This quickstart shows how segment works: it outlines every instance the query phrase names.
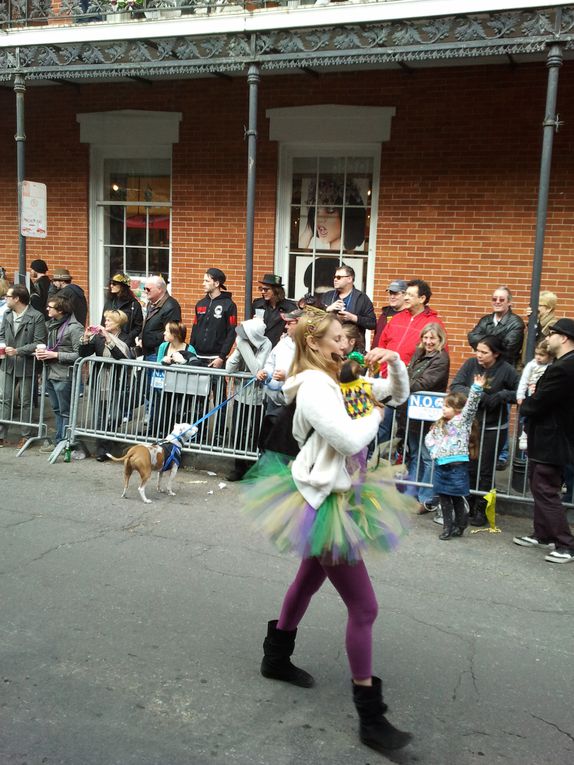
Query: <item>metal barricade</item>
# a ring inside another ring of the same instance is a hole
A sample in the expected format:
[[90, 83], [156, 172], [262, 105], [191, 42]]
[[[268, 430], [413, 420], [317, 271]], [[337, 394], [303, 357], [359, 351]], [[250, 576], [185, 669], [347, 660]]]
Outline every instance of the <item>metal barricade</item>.
[[[501, 408], [496, 427], [485, 427], [486, 412], [479, 413], [480, 437], [477, 461], [470, 465], [471, 483], [471, 494], [482, 495], [496, 487], [498, 497], [523, 502], [532, 502], [528, 480], [528, 451], [519, 449], [519, 438], [522, 428], [518, 406], [512, 405], [505, 425]], [[421, 391], [410, 396], [406, 414], [400, 407], [394, 410], [390, 440], [378, 446], [379, 458], [396, 466], [395, 474], [400, 483], [413, 492], [422, 487], [432, 489], [432, 482], [434, 465], [424, 447], [424, 438], [433, 421], [439, 418], [442, 408], [442, 401], [447, 394], [428, 391]], [[508, 448], [507, 468], [502, 471], [496, 471], [499, 454], [506, 441]], [[569, 484], [563, 502], [568, 507], [573, 507], [572, 488]]]
[[[176, 423], [193, 424], [215, 409], [214, 413], [198, 425], [198, 434], [184, 446], [184, 451], [254, 460], [258, 457], [257, 440], [264, 412], [256, 385], [241, 388], [253, 379], [251, 375], [243, 373], [229, 373], [224, 370], [184, 365], [164, 365], [146, 361], [117, 360], [91, 356], [77, 361], [74, 367], [71, 410], [67, 442], [72, 443], [83, 436], [95, 438], [103, 442], [154, 442], [168, 437]], [[238, 390], [240, 394], [218, 409], [216, 409]], [[83, 396], [78, 395], [83, 381]]]
[[47, 430], [44, 417], [45, 411], [45, 398], [46, 374], [43, 364], [37, 361], [34, 356], [26, 356], [10, 357], [3, 355], [0, 359], [0, 422], [3, 426], [0, 437], [4, 439], [9, 427], [17, 429], [22, 438], [26, 439], [25, 443], [18, 449], [17, 456], [21, 454], [36, 440], [45, 438]]

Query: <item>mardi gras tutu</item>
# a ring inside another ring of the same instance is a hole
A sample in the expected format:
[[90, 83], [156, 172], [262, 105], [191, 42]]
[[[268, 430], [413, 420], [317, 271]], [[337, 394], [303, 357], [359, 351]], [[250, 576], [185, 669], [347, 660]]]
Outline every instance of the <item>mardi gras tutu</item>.
[[400, 538], [410, 527], [409, 518], [417, 504], [412, 498], [399, 493], [390, 477], [385, 478], [379, 470], [376, 475], [369, 474], [357, 464], [353, 475], [353, 486], [347, 493], [332, 493], [316, 510], [309, 505], [298, 491], [285, 457], [272, 452], [266, 452], [256, 465], [247, 473], [240, 485], [243, 508], [258, 530], [262, 531], [282, 552], [292, 551], [303, 557], [318, 557], [332, 564], [359, 561], [366, 550], [390, 551], [397, 546]]

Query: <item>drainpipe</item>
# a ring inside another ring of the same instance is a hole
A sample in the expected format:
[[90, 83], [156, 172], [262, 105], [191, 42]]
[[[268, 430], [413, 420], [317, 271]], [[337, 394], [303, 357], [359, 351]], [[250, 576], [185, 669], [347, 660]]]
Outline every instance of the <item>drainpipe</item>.
[[550, 176], [554, 133], [558, 131], [560, 124], [556, 110], [559, 70], [563, 62], [563, 55], [561, 46], [557, 44], [552, 44], [547, 55], [548, 78], [545, 117], [543, 124], [543, 141], [541, 159], [534, 254], [530, 301], [532, 312], [529, 318], [526, 352], [526, 362], [533, 358], [536, 341], [535, 334], [543, 261], [543, 255], [548, 203]]
[[16, 74], [14, 81], [14, 90], [16, 97], [16, 132], [15, 136], [17, 155], [18, 208], [19, 261], [17, 283], [25, 284], [26, 274], [26, 239], [21, 233], [22, 193], [22, 186], [25, 176], [25, 143], [26, 139], [25, 132], [24, 107], [25, 77], [21, 74]]
[[253, 270], [254, 220], [255, 209], [257, 130], [257, 109], [258, 87], [260, 80], [259, 67], [253, 63], [249, 68], [247, 80], [249, 87], [249, 123], [245, 134], [248, 141], [247, 199], [246, 222], [245, 304], [245, 319], [251, 318]]

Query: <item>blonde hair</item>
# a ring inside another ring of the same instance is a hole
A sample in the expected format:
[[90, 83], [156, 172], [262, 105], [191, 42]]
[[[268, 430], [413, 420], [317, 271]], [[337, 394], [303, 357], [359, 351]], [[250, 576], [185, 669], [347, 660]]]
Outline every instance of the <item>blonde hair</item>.
[[434, 322], [431, 322], [423, 327], [420, 333], [419, 337], [419, 341], [418, 348], [424, 348], [422, 340], [424, 335], [428, 332], [432, 331], [436, 334], [439, 340], [437, 348], [438, 351], [442, 351], [446, 344], [446, 334], [443, 327], [439, 324]]
[[554, 310], [557, 304], [558, 298], [556, 294], [550, 291], [542, 291], [539, 295], [539, 306], [540, 304], [551, 310]]
[[312, 338], [319, 342], [323, 339], [333, 322], [340, 323], [337, 318], [332, 312], [328, 313], [319, 309], [307, 308], [298, 322], [294, 335], [295, 346], [296, 346], [294, 359], [290, 371], [290, 377], [307, 370], [316, 370], [324, 372], [338, 382], [338, 376], [341, 364], [333, 360], [329, 360], [309, 345], [308, 340]]
[[113, 309], [108, 310], [104, 311], [104, 318], [112, 318], [117, 324], [121, 328], [125, 326], [128, 321], [128, 317], [124, 311]]
[[6, 295], [10, 285], [9, 284], [7, 280], [3, 278], [0, 278], [0, 298], [4, 297]]
[[535, 347], [535, 352], [546, 355], [550, 358], [555, 358], [555, 353], [549, 346], [547, 337], [538, 343]]

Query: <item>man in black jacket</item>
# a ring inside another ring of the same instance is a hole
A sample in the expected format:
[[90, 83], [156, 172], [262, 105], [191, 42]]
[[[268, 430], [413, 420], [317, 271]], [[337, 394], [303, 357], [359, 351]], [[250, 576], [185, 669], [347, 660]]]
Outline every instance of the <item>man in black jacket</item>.
[[72, 306], [72, 312], [78, 322], [85, 327], [88, 311], [87, 301], [83, 290], [78, 284], [72, 284], [72, 277], [69, 270], [65, 268], [57, 268], [53, 274], [52, 281], [49, 292], [49, 298], [57, 294], [68, 299]]
[[574, 562], [574, 538], [569, 527], [565, 510], [561, 502], [561, 489], [564, 467], [574, 463], [574, 319], [563, 318], [551, 326], [547, 340], [550, 349], [557, 357], [539, 380], [534, 394], [524, 400], [520, 413], [527, 418], [529, 470], [530, 486], [534, 501], [534, 530], [532, 535], [514, 538], [514, 544], [527, 547], [548, 547], [554, 544], [556, 548], [547, 555], [544, 560], [554, 563]]
[[195, 314], [191, 337], [191, 342], [199, 358], [203, 360], [206, 366], [222, 369], [235, 341], [237, 321], [237, 306], [232, 300], [231, 292], [226, 291], [225, 286], [226, 275], [219, 268], [208, 268], [205, 274], [203, 284], [206, 295], [195, 305]]
[[377, 321], [373, 305], [367, 295], [354, 287], [355, 273], [353, 267], [343, 264], [337, 268], [334, 278], [334, 285], [335, 289], [324, 294], [323, 301], [327, 311], [335, 311], [341, 323], [356, 323], [363, 337], [365, 336], [365, 330], [375, 330]]
[[46, 305], [51, 284], [51, 279], [47, 276], [48, 268], [46, 262], [42, 259], [36, 259], [31, 262], [29, 271], [31, 284], [30, 293], [30, 305], [35, 309], [44, 315], [46, 320], [48, 316]]
[[181, 307], [177, 300], [167, 293], [167, 284], [161, 276], [152, 276], [147, 278], [144, 289], [148, 298], [147, 308], [143, 327], [138, 345], [142, 350], [145, 359], [153, 361], [157, 360], [157, 352], [160, 345], [164, 340], [164, 332], [167, 323], [171, 321], [181, 321]]
[[512, 295], [508, 287], [502, 285], [494, 291], [492, 296], [493, 312], [482, 317], [476, 325], [468, 334], [468, 342], [475, 351], [479, 342], [486, 336], [497, 336], [502, 342], [504, 350], [503, 359], [515, 366], [520, 359], [522, 350], [524, 335], [524, 321], [511, 311]]

